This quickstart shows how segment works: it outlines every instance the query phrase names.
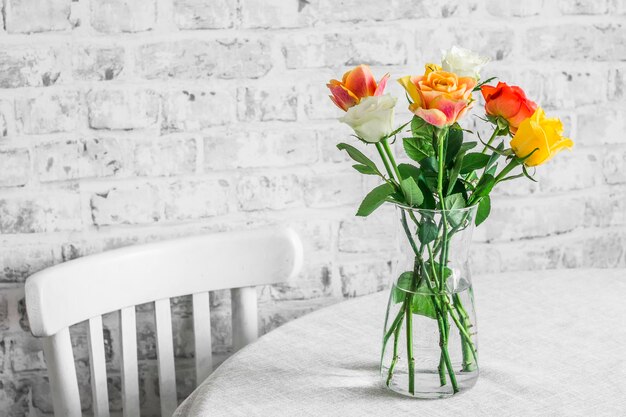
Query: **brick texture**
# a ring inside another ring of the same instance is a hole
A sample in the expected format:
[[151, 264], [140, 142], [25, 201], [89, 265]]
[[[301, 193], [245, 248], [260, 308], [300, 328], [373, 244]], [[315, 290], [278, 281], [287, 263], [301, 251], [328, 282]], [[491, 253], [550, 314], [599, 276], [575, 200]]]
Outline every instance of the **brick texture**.
[[[389, 71], [393, 77], [420, 72], [427, 61], [439, 61], [440, 50], [454, 43], [477, 50], [493, 59], [483, 73], [523, 87], [533, 99], [561, 119], [577, 147], [536, 170], [537, 183], [519, 179], [494, 192], [492, 217], [475, 232], [471, 259], [474, 273], [530, 269], [626, 266], [626, 2], [619, 0], [391, 0], [384, 2], [353, 0], [4, 0], [0, 32], [0, 416], [49, 416], [52, 409], [41, 344], [30, 335], [22, 285], [29, 275], [54, 264], [122, 246], [202, 233], [254, 228], [279, 223], [294, 227], [303, 238], [306, 256], [302, 275], [289, 284], [259, 289], [261, 333], [330, 303], [387, 288], [398, 232], [393, 208], [384, 208], [369, 219], [354, 218], [357, 205], [375, 182], [352, 171], [346, 155], [335, 148], [337, 141], [351, 142], [350, 130], [336, 121], [341, 112], [330, 104], [324, 84], [359, 62], [370, 64], [378, 77]], [[137, 309], [142, 416], [158, 416], [157, 379], [153, 308], [148, 304]], [[180, 398], [193, 388], [190, 297], [181, 297], [172, 303]], [[230, 302], [228, 290], [211, 293], [213, 348], [218, 363], [231, 353]], [[121, 415], [118, 320], [112, 315], [103, 318], [112, 415]], [[91, 409], [86, 329], [79, 325], [72, 333], [84, 411]], [[390, 81], [388, 90], [399, 97], [398, 115], [408, 115], [400, 86]], [[477, 121], [468, 116], [464, 123], [473, 130]]]

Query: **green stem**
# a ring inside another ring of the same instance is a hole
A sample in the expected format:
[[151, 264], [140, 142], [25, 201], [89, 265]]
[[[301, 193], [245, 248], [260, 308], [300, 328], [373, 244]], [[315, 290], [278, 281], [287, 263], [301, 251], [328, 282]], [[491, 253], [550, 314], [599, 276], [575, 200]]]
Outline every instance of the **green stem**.
[[394, 332], [396, 327], [400, 324], [401, 324], [402, 318], [404, 314], [404, 304], [403, 304], [392, 324], [389, 328], [387, 333], [385, 335], [383, 341], [383, 348], [387, 343], [389, 339]]
[[385, 156], [385, 151], [383, 147], [379, 141], [375, 145], [380, 155], [387, 172], [390, 178], [390, 180], [394, 181], [394, 175], [391, 167]]
[[[475, 367], [477, 365], [476, 350], [469, 336], [469, 329], [471, 325], [469, 317], [463, 306], [459, 296], [455, 293], [453, 297], [454, 302], [453, 307], [459, 316], [459, 320], [454, 322], [456, 323], [461, 335], [462, 350], [463, 356], [463, 370], [468, 371], [473, 370], [471, 359], [474, 358]], [[430, 259], [433, 259], [439, 249], [435, 248], [435, 255], [429, 246], [427, 246]], [[450, 232], [448, 236], [452, 236], [458, 230], [460, 226], [455, 226]], [[436, 273], [431, 262], [431, 274], [436, 277]], [[442, 367], [444, 361], [443, 354], [439, 366]], [[449, 310], [452, 317], [452, 309]]]
[[394, 332], [393, 355], [392, 361], [390, 365], [386, 382], [386, 385], [389, 386], [393, 377], [393, 372], [397, 363], [399, 357], [398, 352], [398, 348], [399, 334], [401, 329], [401, 325], [398, 325]]
[[[386, 384], [389, 385], [393, 376], [393, 371], [397, 362], [398, 354], [397, 356], [398, 339], [403, 317], [407, 309], [407, 297], [405, 300], [397, 315], [387, 333], [385, 334], [383, 342], [383, 354], [387, 343], [392, 334], [394, 335], [393, 356], [389, 369]], [[401, 211], [402, 220], [402, 224], [408, 239], [417, 259], [421, 259], [421, 250], [418, 250], [414, 240], [413, 239], [406, 220], [406, 215], [404, 210]], [[413, 300], [409, 300], [408, 309], [410, 315], [410, 302]]]
[[[477, 363], [477, 353], [471, 341], [471, 337], [467, 331], [466, 325], [463, 324], [459, 319], [455, 317], [451, 309], [450, 310], [450, 316], [458, 327], [462, 339], [468, 342], [463, 345], [464, 349], [466, 348], [470, 350], [471, 354], [473, 357], [475, 362]], [[447, 308], [450, 308], [449, 304]], [[466, 361], [464, 356], [464, 362]], [[471, 365], [471, 361], [468, 365]], [[465, 363], [464, 363], [464, 367], [465, 367]]]
[[413, 395], [415, 391], [414, 387], [415, 377], [415, 359], [413, 353], [413, 334], [412, 319], [413, 313], [412, 308], [413, 296], [417, 289], [417, 278], [421, 270], [421, 257], [417, 255], [415, 258], [413, 271], [409, 292], [407, 292], [405, 300], [406, 304], [405, 312], [406, 320], [407, 356], [409, 377], [409, 393]]
[[[492, 134], [487, 143], [481, 152], [482, 153], [484, 154], [485, 152], [499, 134], [500, 131], [498, 127], [496, 126]], [[481, 182], [480, 181], [486, 172], [488, 167], [485, 167], [481, 176], [479, 177], [476, 172], [477, 171], [473, 171], [467, 176], [466, 180], [471, 182], [477, 179], [479, 180], [476, 182]]]
[[[435, 294], [436, 292], [429, 278], [426, 280], [429, 291], [432, 293], [431, 299], [435, 308], [437, 317], [436, 318], [440, 335], [440, 346], [443, 346], [444, 333], [445, 329], [441, 318], [444, 314], [441, 308], [441, 306], [437, 297]], [[446, 379], [446, 367], [444, 354], [442, 348], [441, 350], [440, 361], [438, 366], [438, 370], [440, 381], [441, 386], [445, 386], [447, 382]], [[432, 276], [436, 278], [436, 273], [432, 262], [430, 262], [430, 267]], [[429, 259], [433, 260], [432, 256], [432, 252], [431, 248], [427, 244], [427, 248], [429, 253]]]
[[443, 184], [445, 165], [445, 142], [444, 138], [448, 131], [441, 129], [438, 135], [438, 179], [437, 190], [441, 209], [442, 241], [442, 246], [439, 265], [439, 289], [441, 293], [444, 288], [444, 270], [446, 258], [447, 236], [447, 231], [448, 227], [447, 220], [447, 216], [445, 202], [443, 191]]
[[404, 303], [403, 303], [396, 318], [390, 327], [388, 335], [385, 336], [383, 343], [383, 353], [388, 340], [392, 333], [394, 335], [393, 350], [392, 361], [389, 368], [386, 383], [387, 386], [389, 386], [393, 376], [394, 369], [399, 357], [398, 354], [398, 347], [399, 335], [401, 328], [402, 320], [406, 306]]
[[485, 152], [495, 139], [500, 131], [498, 127], [496, 126], [490, 138], [487, 143], [487, 144], [483, 149], [481, 153], [485, 153]]
[[421, 252], [419, 251], [418, 250], [417, 246], [413, 238], [410, 230], [407, 223], [406, 219], [405, 210], [401, 208], [401, 219], [403, 227], [403, 228], [411, 246], [416, 256], [421, 256]]
[[[439, 266], [439, 292], [442, 298], [447, 296], [445, 293], [445, 265], [447, 264], [448, 250], [448, 225], [446, 208], [443, 190], [443, 183], [445, 168], [445, 138], [447, 138], [448, 129], [443, 129], [439, 131], [438, 138], [438, 179], [437, 190], [441, 208], [442, 242]], [[442, 310], [441, 319], [443, 326], [440, 325], [440, 337], [442, 356], [445, 362], [453, 389], [453, 394], [459, 391], [458, 386], [447, 348], [449, 331], [447, 303], [443, 303]]]
[[391, 149], [390, 147], [387, 139], [384, 139], [380, 142], [382, 142], [382, 146], [387, 155], [395, 173], [396, 177], [399, 183], [402, 179], [400, 173]]
[[[447, 298], [441, 300], [436, 296], [437, 292], [433, 287], [429, 277], [425, 280], [431, 293], [437, 316], [437, 321], [440, 334], [441, 360], [439, 367], [439, 375], [442, 386], [446, 384], [445, 375], [445, 370], [447, 369], [454, 393], [458, 392], [458, 384], [452, 366], [447, 346], [449, 331], [449, 326], [447, 320], [447, 316], [450, 306]], [[402, 209], [401, 218], [402, 224], [410, 244], [416, 256], [416, 264], [419, 263], [422, 272], [425, 273], [423, 262], [421, 256], [423, 250], [423, 246], [418, 250], [417, 246], [409, 228], [407, 223], [405, 211]], [[429, 254], [431, 274], [432, 278], [436, 280], [437, 276], [433, 261], [434, 255], [430, 246], [426, 245]], [[407, 338], [407, 349], [409, 358], [413, 358], [412, 345], [410, 342], [412, 339], [412, 331]], [[457, 327], [463, 325], [453, 315], [450, 309], [450, 314]], [[409, 384], [410, 392], [414, 393], [414, 381], [412, 385], [410, 377]], [[414, 361], [412, 368], [409, 360], [410, 375], [414, 375]], [[407, 323], [412, 324], [412, 318], [407, 318]], [[471, 343], [472, 353], [476, 352]], [[405, 299], [405, 303], [412, 300]], [[409, 308], [408, 315], [412, 315]], [[390, 332], [387, 337], [391, 337]], [[417, 220], [412, 217], [413, 221]], [[411, 211], [408, 215], [412, 215]], [[444, 298], [447, 295], [443, 294]]]
[[[443, 314], [438, 298], [433, 295], [432, 300], [435, 305], [437, 312], [438, 327], [440, 332], [440, 346], [442, 345], [443, 339], [442, 341], [443, 335], [444, 327], [442, 322], [439, 322], [440, 318]], [[443, 348], [442, 350], [438, 367], [440, 378], [441, 385], [443, 386], [446, 384], [445, 373], [446, 368], [444, 355], [443, 354]], [[429, 254], [431, 274], [435, 280], [437, 276], [435, 269], [433, 259], [434, 259], [432, 250], [427, 244], [427, 249]], [[434, 295], [435, 291], [428, 280], [429, 284], [429, 289]]]
[[468, 314], [463, 307], [459, 296], [455, 293], [453, 296], [453, 307], [458, 316], [458, 320], [455, 317], [451, 308], [451, 316], [455, 322], [459, 331], [461, 338], [463, 362], [463, 366], [462, 367], [464, 371], [471, 371], [475, 369], [478, 363], [477, 358], [476, 350], [471, 339], [469, 331], [471, 325]]
[[[513, 158], [502, 170], [494, 179], [494, 184], [492, 188], [496, 186], [503, 178], [515, 168], [521, 164], [516, 158]], [[473, 193], [469, 198], [467, 203], [468, 207], [474, 205], [479, 201], [480, 197], [477, 198]], [[477, 182], [480, 183], [480, 180]], [[482, 175], [481, 178], [482, 180]]]
[[495, 178], [495, 182], [494, 186], [501, 180], [511, 171], [515, 168], [520, 165], [520, 162], [515, 158], [509, 162]]
[[445, 335], [442, 348], [442, 354], [443, 354], [447, 369], [448, 369], [448, 373], [453, 390], [453, 394], [459, 392], [458, 384], [456, 378], [448, 351], [447, 346], [448, 342], [449, 326], [447, 319], [447, 315], [445, 312], [442, 317], [443, 317], [443, 321], [445, 328]]
[[[414, 394], [414, 381], [415, 363], [413, 354], [412, 331], [412, 318], [413, 314], [410, 308], [408, 308], [405, 313], [406, 321], [406, 328], [407, 338], [406, 342], [407, 346], [407, 355], [409, 378], [409, 384], [408, 388], [410, 394]], [[412, 300], [412, 298], [408, 293], [405, 302], [410, 303]]]

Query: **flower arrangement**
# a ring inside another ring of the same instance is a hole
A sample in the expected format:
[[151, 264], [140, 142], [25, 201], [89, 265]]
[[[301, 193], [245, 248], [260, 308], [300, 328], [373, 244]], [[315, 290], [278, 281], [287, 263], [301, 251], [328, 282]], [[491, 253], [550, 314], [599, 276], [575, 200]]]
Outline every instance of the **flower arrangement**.
[[[360, 65], [344, 74], [342, 80], [331, 80], [327, 85], [331, 93], [330, 99], [345, 113], [339, 120], [350, 126], [361, 143], [375, 146], [384, 170], [354, 146], [344, 143], [337, 144], [357, 163], [353, 167], [361, 174], [380, 177], [381, 183], [366, 195], [357, 212], [357, 216], [368, 216], [384, 203], [396, 205], [402, 229], [406, 235], [414, 261], [408, 271], [402, 272], [394, 281], [384, 332], [381, 372], [388, 387], [407, 395], [428, 397], [451, 395], [472, 386], [478, 375], [478, 356], [471, 284], [465, 260], [455, 263], [455, 241], [488, 218], [491, 208], [490, 192], [498, 185], [522, 177], [535, 181], [529, 169], [547, 162], [562, 150], [573, 146], [573, 142], [564, 136], [561, 120], [547, 117], [542, 108], [528, 98], [521, 88], [501, 82], [494, 86], [488, 84], [494, 79], [480, 80], [480, 72], [489, 60], [469, 50], [454, 47], [443, 53], [441, 65], [426, 63], [423, 74], [405, 76], [396, 80], [405, 89], [412, 120], [394, 129], [394, 109], [397, 99], [384, 92], [390, 75], [386, 74], [377, 82], [368, 66]], [[430, 387], [421, 376], [429, 372], [427, 364], [416, 371], [416, 360], [422, 360], [413, 348], [421, 343], [420, 336], [415, 334], [416, 320], [426, 320], [424, 325], [436, 328], [438, 349], [436, 370], [436, 387]], [[480, 93], [485, 101], [483, 121], [491, 126], [492, 134], [487, 140], [460, 126], [459, 122], [476, 103], [475, 93]], [[408, 158], [414, 162], [398, 164], [389, 144], [402, 134], [402, 146]], [[458, 347], [458, 365], [451, 354], [452, 341], [456, 336]], [[401, 359], [405, 367], [401, 379], [398, 375]], [[399, 347], [406, 343], [405, 354]], [[466, 140], [475, 136], [477, 140]]]

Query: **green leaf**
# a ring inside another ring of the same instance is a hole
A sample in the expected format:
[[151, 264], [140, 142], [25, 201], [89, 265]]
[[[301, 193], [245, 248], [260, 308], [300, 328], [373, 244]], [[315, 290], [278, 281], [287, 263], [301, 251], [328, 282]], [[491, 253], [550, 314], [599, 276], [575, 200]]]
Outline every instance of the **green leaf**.
[[475, 92], [480, 90], [482, 86], [492, 81], [493, 80], [498, 78], [496, 77], [491, 77], [477, 84], [472, 91]]
[[422, 171], [421, 177], [419, 182], [418, 180], [418, 185], [423, 184], [426, 188], [428, 190], [428, 194], [437, 194], [438, 177], [436, 172], [430, 171]]
[[[439, 272], [440, 264], [436, 261], [432, 263], [433, 266], [431, 269], [431, 264], [430, 262], [426, 262], [425, 265], [426, 271], [428, 272], [429, 276], [433, 274], [431, 274], [431, 270], [433, 267], [434, 269], [436, 274], [438, 277]], [[444, 280], [446, 280], [452, 275], [452, 271], [449, 267], [445, 266], [443, 268], [443, 272]]]
[[481, 153], [470, 153], [465, 155], [460, 173], [463, 174], [467, 174], [473, 171], [483, 168], [487, 165], [490, 160], [491, 156]]
[[445, 207], [446, 205], [446, 210], [452, 210], [461, 209], [465, 207], [465, 201], [461, 193], [457, 193], [444, 197]]
[[375, 163], [366, 156], [364, 154], [354, 147], [345, 143], [339, 143], [336, 147], [340, 150], [344, 150], [348, 153], [351, 158], [357, 162], [370, 168], [377, 173], [377, 175], [382, 176]]
[[424, 197], [421, 191], [416, 182], [412, 177], [409, 177], [401, 180], [400, 185], [406, 200], [407, 204], [412, 207], [421, 205], [424, 200]]
[[456, 183], [458, 177], [461, 171], [463, 163], [465, 157], [465, 153], [461, 150], [458, 154], [456, 158], [453, 166], [449, 172], [448, 185], [446, 193], [446, 195], [450, 195]]
[[[432, 296], [427, 293], [433, 294], [427, 287], [422, 287], [424, 288], [419, 289], [417, 293], [413, 294], [412, 305], [412, 313], [435, 319], [437, 318], [436, 309], [433, 303]], [[423, 292], [427, 292], [426, 294]]]
[[508, 157], [509, 156], [513, 155], [515, 153], [510, 149], [504, 149], [504, 145], [501, 148], [499, 144], [498, 147], [494, 147], [483, 141], [480, 137], [480, 135], [478, 135], [479, 139], [484, 146], [492, 151], [499, 154], [499, 155]]
[[488, 196], [495, 184], [495, 178], [490, 174], [485, 173], [477, 185], [473, 195], [476, 197], [483, 197]]
[[432, 293], [426, 284], [423, 281], [415, 292], [411, 293], [411, 281], [413, 277], [413, 272], [407, 271], [401, 274], [392, 290], [391, 297], [394, 303], [398, 304], [404, 302], [408, 294], [411, 294], [411, 311], [415, 314], [433, 319], [437, 319], [437, 311], [434, 304], [433, 305]]
[[400, 174], [402, 178], [407, 178], [411, 177], [417, 182], [421, 174], [421, 172], [419, 168], [411, 164], [405, 164], [403, 163], [398, 165], [398, 169]]
[[418, 237], [421, 243], [425, 245], [433, 241], [437, 238], [438, 234], [438, 228], [436, 224], [429, 221], [425, 221], [419, 224], [418, 231]]
[[523, 175], [534, 182], [539, 182], [536, 180], [529, 174], [525, 165], [522, 165], [522, 167]]
[[434, 157], [435, 153], [431, 140], [426, 138], [420, 137], [414, 137], [410, 138], [403, 138], [403, 145], [407, 156], [417, 162], [429, 157]]
[[425, 209], [431, 209], [433, 210], [437, 208], [437, 203], [433, 195], [436, 193], [437, 182], [437, 178], [435, 173], [424, 173], [423, 171], [417, 180], [417, 184], [421, 191], [423, 196], [424, 196], [424, 200], [420, 207], [420, 208]]
[[466, 194], [468, 190], [469, 191], [473, 191], [475, 187], [471, 181], [472, 179], [470, 174], [468, 177], [464, 179], [464, 178], [461, 177], [459, 178], [459, 182], [463, 184], [463, 185], [466, 190]]
[[459, 128], [455, 128], [451, 127], [448, 132], [447, 142], [446, 147], [445, 156], [446, 154], [445, 162], [447, 166], [451, 165], [454, 160], [461, 149], [462, 144], [463, 140], [463, 131]]
[[410, 290], [413, 273], [412, 271], [406, 271], [400, 275], [397, 282], [392, 291], [392, 299], [395, 304], [400, 303], [405, 301], [407, 294], [411, 294], [411, 311], [416, 314], [431, 318], [436, 320], [436, 310], [432, 300], [432, 293], [426, 284], [422, 282], [416, 292], [412, 293]]
[[482, 223], [486, 220], [490, 213], [491, 207], [490, 197], [485, 195], [480, 201], [477, 210], [475, 221], [476, 227]]
[[392, 299], [394, 303], [400, 303], [404, 301], [406, 296], [406, 292], [410, 290], [411, 281], [413, 273], [412, 271], [406, 271], [399, 276], [398, 280], [394, 286], [392, 292]]
[[466, 207], [465, 200], [461, 193], [456, 193], [448, 196], [444, 197], [445, 204], [446, 206], [446, 210], [450, 210], [447, 215], [447, 219], [453, 227], [455, 227], [461, 224], [465, 215], [464, 211], [451, 211], [454, 210], [458, 210]]
[[465, 153], [470, 150], [477, 146], [477, 142], [463, 142], [461, 146], [461, 151]]
[[427, 138], [425, 139], [431, 140], [433, 137], [435, 129], [434, 126], [428, 123], [419, 117], [414, 115], [411, 121], [411, 131], [414, 137]]
[[356, 214], [358, 216], [366, 217], [374, 211], [384, 203], [386, 198], [395, 191], [394, 187], [387, 183], [385, 183], [375, 188], [367, 194], [360, 206]]
[[393, 193], [388, 196], [386, 200], [389, 201], [396, 203], [395, 202], [402, 204], [406, 204], [404, 200], [404, 196], [402, 192], [400, 191], [394, 191]]
[[428, 171], [433, 173], [437, 173], [438, 171], [438, 166], [437, 159], [434, 157], [423, 158], [419, 163], [420, 167], [425, 171]]
[[498, 183], [502, 183], [503, 182], [512, 180], [523, 177], [525, 176], [523, 172], [522, 173], [515, 175], [508, 176], [499, 180], [498, 179]]
[[496, 148], [497, 152], [493, 152], [486, 166], [486, 168], [488, 171], [498, 159], [501, 155], [500, 153], [504, 150], [504, 142], [500, 142]]
[[459, 180], [458, 179], [456, 183], [449, 194], [454, 194], [461, 193], [463, 197], [466, 202], [468, 201], [468, 196], [466, 186], [464, 182]]
[[378, 175], [381, 173], [366, 165], [356, 164], [352, 166], [352, 167], [360, 173], [362, 174], [369, 175]]

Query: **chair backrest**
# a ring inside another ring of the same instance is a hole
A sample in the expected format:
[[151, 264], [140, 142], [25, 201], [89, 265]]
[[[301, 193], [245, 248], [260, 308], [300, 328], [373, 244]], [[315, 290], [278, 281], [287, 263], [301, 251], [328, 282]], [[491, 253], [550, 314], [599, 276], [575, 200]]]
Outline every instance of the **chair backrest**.
[[258, 338], [256, 286], [285, 282], [298, 273], [302, 263], [302, 246], [298, 236], [292, 229], [275, 228], [262, 230], [205, 235], [123, 248], [70, 261], [41, 271], [29, 277], [25, 283], [26, 305], [32, 333], [44, 338], [43, 345], [56, 417], [76, 417], [82, 414], [69, 330], [70, 326], [88, 320], [89, 353], [94, 417], [109, 416], [106, 372], [101, 315], [119, 310], [121, 340], [123, 412], [125, 417], [139, 416], [139, 395], [135, 306], [154, 301], [157, 344], [157, 363], [162, 416], [171, 416], [177, 407], [170, 298], [192, 294], [195, 350], [196, 380], [198, 384], [212, 371], [209, 291], [231, 288], [232, 301], [233, 345], [235, 350]]

